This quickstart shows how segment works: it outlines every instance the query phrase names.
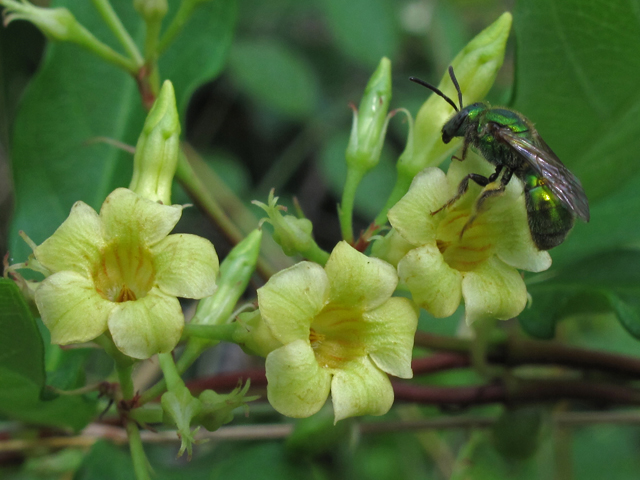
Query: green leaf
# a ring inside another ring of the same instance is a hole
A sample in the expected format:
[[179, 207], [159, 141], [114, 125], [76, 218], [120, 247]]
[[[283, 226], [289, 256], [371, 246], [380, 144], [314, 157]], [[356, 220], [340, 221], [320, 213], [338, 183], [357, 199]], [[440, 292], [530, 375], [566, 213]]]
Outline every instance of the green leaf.
[[0, 338], [0, 413], [30, 423], [79, 429], [86, 425], [94, 414], [94, 402], [78, 397], [60, 397], [51, 401], [42, 401], [41, 396], [45, 382], [44, 349], [41, 336], [37, 326], [17, 286], [10, 280], [0, 278], [0, 328], [3, 333]]
[[134, 480], [135, 478], [131, 456], [124, 448], [120, 448], [107, 441], [102, 440], [94, 444], [89, 453], [85, 458], [80, 468], [74, 477], [74, 480]]
[[[39, 72], [27, 89], [15, 122], [11, 155], [15, 185], [16, 206], [11, 231], [10, 249], [14, 259], [22, 260], [29, 254], [28, 249], [18, 237], [17, 232], [23, 229], [38, 244], [51, 235], [67, 216], [73, 203], [81, 199], [97, 210], [110, 191], [119, 186], [128, 186], [132, 171], [132, 156], [106, 144], [91, 142], [101, 136], [134, 145], [141, 130], [145, 114], [134, 79], [112, 65], [106, 64], [73, 44], [50, 44]], [[160, 75], [174, 81], [179, 111], [184, 113], [189, 97], [196, 87], [219, 73], [229, 48], [236, 17], [236, 0], [221, 0], [200, 5], [184, 30], [160, 60]], [[120, 50], [113, 37], [90, 2], [82, 0], [59, 0], [52, 5], [68, 7], [80, 22], [102, 40]], [[115, 2], [115, 7], [125, 26], [141, 46], [144, 36], [144, 26], [130, 2]]]
[[[535, 337], [543, 339], [553, 338], [557, 321], [569, 315], [613, 311], [624, 328], [634, 337], [640, 339], [640, 250], [616, 250], [598, 254], [565, 267], [554, 276], [538, 283], [533, 283], [528, 289], [533, 301], [532, 308], [526, 308], [519, 317], [520, 324], [527, 333]], [[542, 273], [539, 278], [548, 274]]]
[[637, 304], [635, 305], [632, 303], [624, 300], [624, 299], [612, 292], [607, 292], [606, 296], [613, 310], [621, 324], [631, 335], [637, 339], [640, 339], [640, 310]]
[[493, 441], [497, 451], [508, 460], [523, 460], [532, 456], [536, 451], [539, 445], [541, 430], [543, 423], [543, 412], [540, 408], [524, 407], [526, 408], [506, 409], [492, 427], [492, 433]]
[[[36, 323], [17, 285], [11, 280], [0, 278], [0, 329], [2, 333], [0, 337], [0, 369], [5, 372], [10, 371], [25, 382], [40, 390], [43, 386], [45, 381], [44, 349], [41, 337]], [[0, 391], [0, 399], [6, 393], [4, 387]], [[0, 386], [4, 384], [0, 379]]]
[[286, 45], [275, 41], [265, 39], [258, 41], [242, 41], [233, 46], [229, 61], [231, 74], [238, 85], [257, 101], [286, 115], [293, 117], [302, 117], [311, 115], [317, 106], [319, 94], [319, 90], [316, 77], [311, 66], [304, 57]]
[[302, 463], [295, 462], [288, 458], [283, 444], [279, 442], [263, 442], [259, 444], [248, 444], [246, 448], [234, 450], [234, 455], [217, 462], [215, 467], [212, 471], [211, 480], [240, 480], [256, 477], [256, 472], [260, 472], [259, 479], [264, 480], [284, 480], [304, 478], [308, 476], [308, 466]]
[[637, 95], [637, 80], [640, 76], [640, 2], [636, 0], [621, 2], [584, 2], [580, 0], [524, 0], [516, 3], [514, 14], [514, 28], [517, 40], [516, 80], [513, 107], [527, 116], [535, 125], [540, 134], [565, 164], [580, 178], [592, 206], [592, 221], [588, 224], [579, 224], [564, 245], [553, 251], [554, 259], [565, 265], [587, 255], [640, 240], [640, 225], [630, 220], [640, 216], [638, 153], [640, 146], [640, 99]]
[[324, 0], [319, 3], [323, 8], [325, 16], [333, 33], [336, 42], [344, 52], [357, 62], [362, 63], [368, 67], [376, 67], [382, 57], [395, 58], [400, 41], [397, 25], [394, 17], [396, 13], [392, 7], [392, 3], [386, 0]]

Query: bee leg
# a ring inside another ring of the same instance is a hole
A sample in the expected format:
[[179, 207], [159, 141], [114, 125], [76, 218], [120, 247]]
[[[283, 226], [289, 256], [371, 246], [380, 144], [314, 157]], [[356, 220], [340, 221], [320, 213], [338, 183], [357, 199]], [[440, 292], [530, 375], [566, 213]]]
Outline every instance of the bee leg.
[[[460, 237], [461, 239], [464, 233], [472, 224], [483, 209], [483, 205], [488, 198], [498, 196], [503, 194], [512, 176], [513, 170], [507, 169], [500, 182], [499, 188], [485, 189], [478, 198], [474, 206], [474, 211], [461, 230], [459, 239]], [[504, 166], [498, 166], [495, 173], [488, 178], [489, 182], [486, 184], [488, 185], [497, 179]]]
[[471, 173], [464, 177], [462, 181], [458, 184], [458, 191], [455, 196], [448, 201], [441, 207], [435, 211], [431, 212], [431, 215], [434, 215], [447, 208], [451, 206], [456, 202], [467, 192], [470, 180], [472, 180], [476, 183], [482, 187], [486, 187], [492, 181], [491, 177], [485, 177], [479, 174]]
[[[465, 134], [463, 146], [462, 153], [461, 157], [453, 156], [451, 158], [459, 161], [464, 161], [466, 158], [468, 150], [469, 145], [471, 142], [471, 137], [469, 133]], [[468, 132], [472, 132], [470, 128]]]

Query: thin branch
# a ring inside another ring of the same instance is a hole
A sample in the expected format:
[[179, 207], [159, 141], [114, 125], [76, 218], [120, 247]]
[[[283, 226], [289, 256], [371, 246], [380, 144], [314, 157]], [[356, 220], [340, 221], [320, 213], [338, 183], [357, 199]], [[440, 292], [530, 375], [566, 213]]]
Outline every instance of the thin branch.
[[[25, 439], [0, 440], [0, 453], [25, 451], [38, 447], [56, 449], [71, 447], [90, 448], [97, 440], [105, 439], [117, 444], [127, 444], [127, 436], [124, 428], [100, 424], [90, 424], [79, 436], [65, 436]], [[455, 415], [455, 416], [383, 422], [364, 422], [358, 425], [359, 432], [365, 435], [404, 432], [415, 432], [438, 429], [442, 430], [453, 429], [488, 428], [497, 421], [497, 417], [474, 415]], [[222, 427], [214, 432], [204, 432], [197, 435], [198, 439], [209, 439], [215, 441], [244, 441], [278, 439], [287, 437], [293, 430], [294, 423], [279, 423], [277, 424], [247, 425]], [[624, 425], [640, 425], [640, 411], [634, 410], [625, 411], [561, 412], [553, 415], [552, 420], [557, 426], [568, 427], [603, 424]], [[141, 438], [144, 443], [178, 443], [179, 440], [175, 431], [154, 432], [142, 431]]]
[[[526, 364], [554, 364], [581, 369], [593, 369], [618, 374], [640, 377], [640, 358], [568, 346], [555, 342], [511, 338], [504, 343], [495, 343], [489, 346], [488, 351], [489, 360], [512, 366]], [[469, 353], [471, 346], [471, 341], [466, 339], [417, 332], [415, 338], [415, 345], [435, 350], [464, 353]]]

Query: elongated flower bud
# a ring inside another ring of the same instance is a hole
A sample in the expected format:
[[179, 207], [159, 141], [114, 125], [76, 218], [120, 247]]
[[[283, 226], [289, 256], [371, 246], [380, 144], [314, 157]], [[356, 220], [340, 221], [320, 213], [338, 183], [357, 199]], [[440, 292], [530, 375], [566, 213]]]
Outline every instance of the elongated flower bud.
[[[506, 11], [491, 25], [481, 32], [463, 48], [451, 63], [461, 88], [465, 105], [481, 101], [488, 93], [503, 62], [506, 44], [512, 24], [512, 15]], [[441, 128], [454, 112], [450, 105], [437, 95], [432, 94], [423, 105], [417, 115], [414, 127], [414, 156], [401, 158], [398, 164], [398, 174], [412, 179], [421, 169], [439, 164], [459, 146], [460, 139], [445, 145], [442, 141]], [[455, 101], [459, 98], [449, 76], [446, 72], [437, 88]]]
[[179, 145], [180, 125], [173, 86], [170, 81], [165, 81], [155, 102], [147, 117], [136, 147], [132, 180], [129, 188], [142, 196], [154, 201], [167, 205], [171, 204], [171, 186], [177, 163], [179, 151]]
[[358, 110], [354, 112], [351, 134], [346, 153], [346, 159], [348, 167], [366, 172], [376, 166], [379, 160], [385, 136], [388, 121], [387, 116], [391, 95], [391, 62], [385, 57], [380, 62], [378, 67], [371, 77], [367, 85]]

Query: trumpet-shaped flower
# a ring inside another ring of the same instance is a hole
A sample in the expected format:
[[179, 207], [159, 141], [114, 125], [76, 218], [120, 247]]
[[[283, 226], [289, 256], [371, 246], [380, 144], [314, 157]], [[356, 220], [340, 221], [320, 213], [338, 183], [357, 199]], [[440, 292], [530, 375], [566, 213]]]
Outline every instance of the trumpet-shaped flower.
[[[453, 205], [432, 215], [456, 194], [460, 181], [471, 172], [489, 176], [494, 169], [489, 163], [471, 154], [464, 162], [453, 161], [446, 175], [438, 168], [428, 168], [416, 176], [408, 192], [389, 212], [389, 220], [402, 243], [399, 248], [408, 251], [397, 264], [400, 281], [407, 285], [415, 302], [436, 317], [447, 317], [454, 313], [464, 297], [467, 323], [484, 318], [510, 319], [516, 316], [524, 309], [527, 299], [526, 287], [518, 269], [538, 272], [547, 269], [552, 261], [547, 252], [537, 250], [531, 238], [527, 220], [522, 184], [514, 178], [509, 182], [504, 193], [487, 199], [479, 212], [474, 207], [481, 188], [471, 181], [468, 192]], [[467, 222], [472, 215], [477, 215], [472, 223]], [[494, 183], [484, 188], [497, 188]]]
[[391, 297], [397, 285], [397, 274], [391, 265], [378, 259], [367, 257], [344, 242], [340, 242], [334, 249], [324, 269], [320, 265], [303, 261], [275, 275], [257, 292], [261, 316], [273, 335], [283, 345], [269, 353], [266, 360], [269, 402], [280, 412], [291, 417], [307, 417], [317, 412], [323, 405], [331, 391], [336, 421], [352, 416], [365, 414], [382, 415], [388, 411], [393, 401], [393, 390], [386, 373], [409, 379], [412, 375], [410, 364], [414, 335], [417, 325], [417, 315], [411, 302], [404, 298]]
[[141, 359], [172, 350], [179, 340], [184, 324], [184, 317], [177, 297], [201, 298], [214, 294], [219, 261], [214, 248], [208, 240], [189, 234], [169, 234], [180, 218], [183, 207], [163, 205], [144, 198], [128, 189], [118, 188], [105, 199], [99, 214], [80, 200], [72, 208], [70, 215], [54, 234], [34, 250], [35, 259], [51, 273], [36, 290], [35, 299], [43, 321], [50, 331], [52, 343], [66, 344], [90, 341], [108, 330], [117, 348], [128, 356]]

